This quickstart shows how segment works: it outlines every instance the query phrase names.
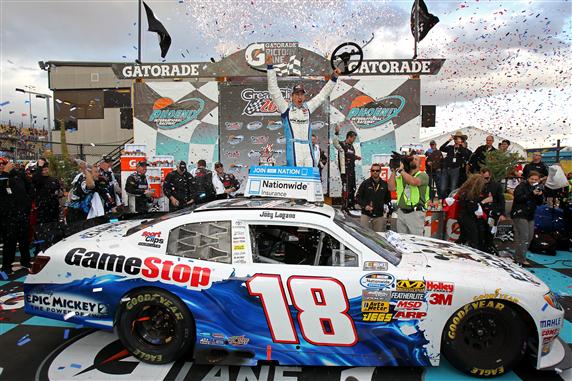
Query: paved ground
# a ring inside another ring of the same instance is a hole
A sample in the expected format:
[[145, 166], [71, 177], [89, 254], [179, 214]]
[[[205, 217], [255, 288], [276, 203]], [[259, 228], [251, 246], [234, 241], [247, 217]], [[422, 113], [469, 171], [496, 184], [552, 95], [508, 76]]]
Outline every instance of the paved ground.
[[[153, 366], [138, 362], [127, 353], [113, 334], [84, 328], [72, 324], [27, 315], [23, 312], [22, 283], [25, 278], [25, 272], [21, 270], [8, 279], [0, 279], [0, 380], [113, 380], [117, 379], [150, 380], [229, 380], [253, 381], [280, 380], [284, 381], [323, 380], [352, 380], [351, 375], [356, 380], [418, 380], [433, 381], [474, 379], [459, 373], [444, 361], [441, 366], [434, 368], [354, 368], [318, 367], [233, 367], [192, 364], [183, 360], [176, 363], [163, 366]], [[558, 252], [558, 256], [527, 255], [536, 265], [530, 270], [546, 282], [559, 297], [566, 310], [566, 321], [561, 336], [572, 347], [572, 252]], [[516, 371], [504, 375], [496, 380], [523, 380], [527, 381], [548, 380], [572, 380], [572, 370], [559, 374], [553, 371], [537, 371], [527, 364], [522, 364]]]

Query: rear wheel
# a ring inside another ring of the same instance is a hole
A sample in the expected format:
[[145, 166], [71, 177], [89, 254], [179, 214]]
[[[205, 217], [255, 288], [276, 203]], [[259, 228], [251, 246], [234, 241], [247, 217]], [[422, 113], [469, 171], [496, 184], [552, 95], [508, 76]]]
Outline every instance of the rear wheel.
[[502, 301], [496, 300], [482, 300], [470, 303], [458, 310], [447, 322], [442, 338], [442, 352], [449, 362], [458, 369], [470, 375], [480, 377], [492, 377], [501, 375], [510, 371], [522, 358], [526, 350], [527, 329], [524, 322], [510, 305]]
[[177, 298], [171, 294], [160, 290], [149, 289], [136, 291], [126, 297], [130, 299], [123, 304], [117, 322], [118, 334], [123, 345], [137, 358], [147, 363], [162, 364], [172, 362], [186, 353], [195, 341], [195, 330], [194, 321], [191, 314], [185, 305]]

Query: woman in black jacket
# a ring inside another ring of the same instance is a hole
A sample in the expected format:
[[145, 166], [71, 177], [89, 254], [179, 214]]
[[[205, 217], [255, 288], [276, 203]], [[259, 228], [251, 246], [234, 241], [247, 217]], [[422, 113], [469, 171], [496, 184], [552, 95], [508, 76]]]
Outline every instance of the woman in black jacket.
[[490, 196], [481, 201], [481, 194], [485, 186], [485, 181], [483, 177], [477, 174], [473, 174], [469, 178], [458, 190], [458, 196], [459, 210], [458, 221], [460, 229], [460, 235], [464, 243], [471, 247], [481, 250], [483, 246], [484, 238], [482, 224], [478, 219], [484, 217], [482, 208], [480, 202], [489, 202]]
[[542, 189], [539, 188], [540, 176], [538, 172], [531, 171], [528, 176], [527, 180], [519, 184], [514, 191], [514, 198], [511, 213], [511, 217], [513, 221], [514, 230], [515, 252], [515, 261], [525, 267], [531, 264], [525, 259], [525, 254], [528, 249], [534, 234], [534, 217], [537, 206], [542, 204], [544, 200]]

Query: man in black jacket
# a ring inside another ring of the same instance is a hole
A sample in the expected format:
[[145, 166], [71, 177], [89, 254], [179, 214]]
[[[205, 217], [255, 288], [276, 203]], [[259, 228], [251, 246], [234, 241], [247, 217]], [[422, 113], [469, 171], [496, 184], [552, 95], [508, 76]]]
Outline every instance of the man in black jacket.
[[154, 192], [149, 187], [145, 174], [147, 170], [147, 161], [141, 161], [137, 163], [136, 172], [129, 176], [126, 181], [125, 189], [128, 194], [129, 202], [129, 209], [131, 212], [142, 213], [147, 213], [149, 208], [148, 204]]
[[3, 244], [2, 271], [8, 274], [12, 274], [12, 265], [15, 259], [16, 247], [18, 244], [21, 258], [19, 263], [26, 268], [31, 267], [30, 261], [29, 242], [29, 223], [32, 200], [32, 187], [25, 174], [21, 171], [15, 169], [15, 164], [4, 158], [0, 158], [0, 208], [2, 215], [0, 219], [1, 229], [3, 236]]
[[540, 175], [540, 182], [545, 182], [548, 175], [548, 168], [545, 163], [542, 162], [542, 156], [541, 152], [534, 152], [532, 162], [526, 164], [523, 169], [523, 176], [526, 180], [532, 171], [538, 172]]
[[60, 234], [61, 228], [59, 224], [60, 216], [60, 200], [63, 196], [63, 190], [58, 179], [49, 175], [49, 164], [46, 159], [42, 158], [38, 160], [36, 173], [33, 175], [32, 180], [34, 188], [34, 199], [37, 212], [37, 224], [35, 230], [36, 240], [39, 242], [37, 246], [38, 251], [44, 251], [54, 243], [62, 238]]
[[185, 207], [193, 203], [196, 191], [193, 177], [187, 170], [186, 162], [180, 161], [176, 170], [169, 173], [166, 177], [163, 186], [163, 191], [165, 195], [169, 200], [169, 212], [174, 211]]
[[338, 152], [338, 162], [342, 184], [342, 198], [343, 200], [342, 209], [347, 212], [355, 209], [355, 201], [354, 197], [356, 186], [355, 160], [361, 160], [361, 156], [357, 155], [353, 144], [357, 138], [357, 133], [353, 131], [348, 131], [344, 141], [339, 141], [340, 125], [338, 124], [335, 129], [335, 135], [332, 140], [335, 148]]
[[497, 254], [494, 244], [494, 237], [492, 229], [498, 222], [506, 219], [504, 191], [501, 184], [493, 179], [490, 171], [488, 168], [482, 167], [480, 170], [480, 175], [485, 179], [485, 186], [482, 193], [482, 197], [480, 202], [484, 211], [488, 217], [487, 222], [483, 220], [483, 224], [482, 228], [484, 229], [483, 240], [484, 238], [483, 249], [492, 254]]
[[387, 182], [380, 178], [381, 166], [378, 164], [372, 164], [370, 171], [371, 176], [361, 183], [356, 195], [356, 199], [361, 207], [361, 213], [360, 222], [362, 226], [370, 228], [375, 231], [385, 231], [386, 225], [386, 215], [389, 210], [389, 206], [391, 202], [391, 195], [389, 191]]
[[526, 259], [525, 255], [533, 238], [534, 232], [534, 217], [537, 206], [541, 205], [544, 201], [543, 191], [540, 187], [540, 175], [533, 171], [529, 173], [527, 180], [521, 183], [515, 188], [511, 216], [513, 221], [515, 249], [515, 261], [520, 264], [526, 266], [530, 264]]
[[[465, 171], [465, 168], [470, 156], [470, 151], [462, 145], [467, 140], [467, 136], [465, 135], [459, 130], [447, 141], [440, 147], [440, 151], [446, 153], [446, 157], [443, 163], [442, 175], [440, 185], [440, 192], [441, 197], [446, 197], [452, 191], [458, 188], [461, 175], [461, 171]], [[454, 140], [454, 145], [449, 145], [449, 143]]]
[[196, 188], [196, 196], [195, 200], [196, 204], [200, 204], [208, 202], [214, 200], [216, 196], [216, 191], [215, 191], [212, 179], [212, 172], [206, 168], [206, 161], [202, 159], [197, 161], [197, 168], [193, 169], [192, 175], [194, 176]]
[[496, 150], [497, 149], [493, 146], [494, 140], [494, 136], [490, 135], [486, 137], [486, 144], [479, 146], [471, 156], [469, 160], [469, 169], [471, 173], [478, 173], [485, 162], [486, 154], [489, 152]]

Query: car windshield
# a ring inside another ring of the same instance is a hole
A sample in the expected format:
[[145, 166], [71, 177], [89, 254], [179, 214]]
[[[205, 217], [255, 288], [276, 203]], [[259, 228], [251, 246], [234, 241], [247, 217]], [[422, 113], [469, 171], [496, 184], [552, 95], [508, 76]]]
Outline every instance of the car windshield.
[[403, 254], [387, 241], [384, 237], [372, 230], [361, 226], [352, 221], [340, 212], [335, 214], [334, 221], [335, 223], [373, 251], [391, 263], [396, 266], [400, 263]]

